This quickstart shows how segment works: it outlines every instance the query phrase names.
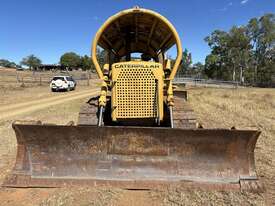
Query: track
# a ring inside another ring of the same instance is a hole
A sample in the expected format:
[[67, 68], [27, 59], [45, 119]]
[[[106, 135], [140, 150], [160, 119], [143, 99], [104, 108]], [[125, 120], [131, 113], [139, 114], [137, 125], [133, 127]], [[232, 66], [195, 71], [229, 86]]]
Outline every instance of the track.
[[83, 98], [88, 97], [97, 93], [97, 89], [91, 89], [93, 90], [77, 91], [79, 92], [76, 91], [64, 94], [64, 93], [61, 94], [57, 96], [45, 98], [19, 103], [11, 104], [6, 106], [2, 106], [0, 109], [0, 120], [4, 120], [11, 117], [35, 111], [46, 108], [52, 106], [60, 104], [74, 100]]

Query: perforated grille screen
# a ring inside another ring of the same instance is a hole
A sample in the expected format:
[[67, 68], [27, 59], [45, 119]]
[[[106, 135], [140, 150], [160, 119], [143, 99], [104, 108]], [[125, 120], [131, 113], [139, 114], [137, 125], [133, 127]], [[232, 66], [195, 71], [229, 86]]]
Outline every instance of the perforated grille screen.
[[153, 118], [157, 116], [156, 91], [157, 86], [156, 83], [155, 78], [150, 68], [123, 68], [120, 72], [116, 83], [117, 105], [117, 118]]

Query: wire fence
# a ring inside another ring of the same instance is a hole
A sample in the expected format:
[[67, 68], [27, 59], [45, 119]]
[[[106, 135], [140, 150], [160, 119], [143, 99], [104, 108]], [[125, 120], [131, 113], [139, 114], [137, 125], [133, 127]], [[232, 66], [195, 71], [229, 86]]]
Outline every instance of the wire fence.
[[68, 76], [72, 76], [75, 81], [76, 81], [78, 85], [89, 85], [91, 81], [93, 81], [96, 77], [97, 76], [93, 73], [84, 71], [75, 71], [63, 72], [57, 71], [59, 72], [47, 71], [34, 71], [36, 72], [28, 71], [5, 70], [0, 71], [0, 83], [5, 84], [5, 83], [14, 84], [22, 84], [29, 85], [27, 84], [41, 85], [45, 85], [49, 84], [54, 76], [61, 76], [65, 75]]
[[[32, 72], [34, 71], [29, 71], [7, 70], [0, 70], [0, 85], [5, 84], [5, 85], [9, 84], [30, 85], [48, 85], [54, 76], [63, 75], [67, 75], [72, 76], [78, 85], [88, 86], [92, 82], [98, 80], [97, 76], [95, 73], [84, 71], [77, 70], [73, 71], [38, 71]], [[178, 76], [173, 80], [174, 84], [185, 84], [195, 86], [209, 87], [232, 88], [236, 88], [240, 86], [240, 83], [236, 81], [226, 81], [216, 80], [197, 78], [185, 76]]]
[[176, 77], [173, 82], [175, 84], [185, 84], [194, 86], [211, 87], [229, 88], [236, 88], [244, 85], [240, 85], [240, 82], [236, 81], [224, 81], [218, 80], [206, 79], [187, 77]]

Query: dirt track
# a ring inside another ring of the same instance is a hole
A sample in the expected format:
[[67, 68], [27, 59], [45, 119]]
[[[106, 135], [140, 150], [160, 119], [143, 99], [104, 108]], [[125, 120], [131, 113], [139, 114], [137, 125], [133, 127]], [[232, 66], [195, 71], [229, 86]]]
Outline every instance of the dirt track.
[[37, 100], [30, 101], [3, 106], [0, 108], [0, 112], [1, 116], [0, 115], [0, 120], [4, 120], [13, 116], [20, 115], [22, 114], [31, 112], [46, 108], [50, 106], [52, 106], [60, 104], [74, 100], [83, 98], [88, 97], [95, 94], [98, 91], [94, 89], [92, 90], [80, 91], [67, 93], [52, 97], [44, 98]]

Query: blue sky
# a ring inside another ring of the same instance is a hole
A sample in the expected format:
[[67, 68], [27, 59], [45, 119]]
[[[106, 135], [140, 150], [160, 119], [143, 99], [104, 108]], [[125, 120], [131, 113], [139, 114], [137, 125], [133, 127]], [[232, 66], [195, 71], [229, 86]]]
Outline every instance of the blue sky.
[[[208, 46], [203, 39], [215, 29], [227, 30], [234, 25], [242, 25], [247, 23], [250, 18], [254, 17], [258, 17], [266, 13], [275, 13], [275, 0], [171, 0], [73, 0], [0, 0], [0, 58], [8, 59], [17, 63], [24, 57], [28, 55], [33, 54], [41, 58], [43, 63], [58, 63], [60, 57], [64, 52], [73, 51], [81, 55], [90, 54], [90, 48], [92, 39], [96, 31], [107, 18], [119, 11], [137, 5], [141, 7], [154, 10], [165, 16], [173, 23], [180, 35], [183, 47], [188, 49], [192, 54], [193, 62], [199, 61], [204, 62], [205, 57], [209, 52]], [[174, 52], [170, 51], [172, 57]]]

